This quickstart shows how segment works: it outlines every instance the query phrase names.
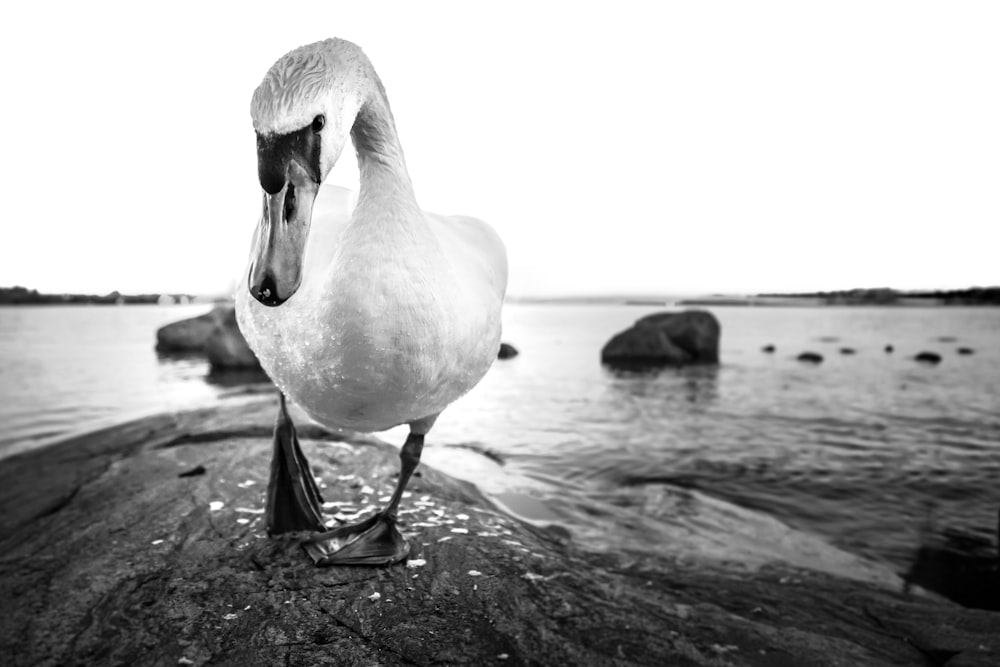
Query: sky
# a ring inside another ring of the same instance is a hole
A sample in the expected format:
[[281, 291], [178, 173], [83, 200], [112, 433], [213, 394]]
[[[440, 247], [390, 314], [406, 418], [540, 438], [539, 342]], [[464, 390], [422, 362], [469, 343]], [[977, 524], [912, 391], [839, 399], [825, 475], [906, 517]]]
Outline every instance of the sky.
[[[45, 292], [223, 294], [242, 277], [261, 198], [249, 108], [252, 92], [274, 60], [297, 46], [336, 35], [362, 45], [385, 84], [419, 203], [429, 212], [469, 214], [491, 223], [508, 245], [511, 296], [746, 293], [888, 286], [905, 290], [1000, 285], [1000, 3], [895, 1], [777, 2], [315, 2], [220, 3], [179, 1], [168, 3], [19, 3], [6, 11], [0, 31], [3, 221], [0, 243], [0, 286], [22, 285]], [[358, 172], [348, 149], [327, 182], [357, 189]]]

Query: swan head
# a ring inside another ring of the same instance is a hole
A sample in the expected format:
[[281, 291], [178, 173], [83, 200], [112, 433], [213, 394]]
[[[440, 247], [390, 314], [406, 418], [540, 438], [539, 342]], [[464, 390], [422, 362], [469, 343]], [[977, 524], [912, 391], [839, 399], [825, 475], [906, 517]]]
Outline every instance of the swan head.
[[345, 40], [331, 39], [294, 49], [278, 60], [268, 71], [252, 97], [251, 114], [257, 142], [258, 176], [263, 193], [263, 209], [256, 233], [248, 286], [252, 295], [265, 306], [277, 306], [286, 301], [297, 291], [302, 279], [302, 260], [311, 222], [313, 204], [319, 188], [339, 158], [350, 137], [351, 129], [377, 78], [370, 63], [359, 47]]

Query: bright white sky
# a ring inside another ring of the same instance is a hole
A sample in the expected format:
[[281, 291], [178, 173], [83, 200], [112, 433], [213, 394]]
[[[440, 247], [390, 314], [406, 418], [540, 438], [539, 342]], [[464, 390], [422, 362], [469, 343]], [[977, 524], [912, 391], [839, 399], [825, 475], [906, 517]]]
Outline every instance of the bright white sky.
[[[791, 291], [876, 286], [940, 288], [1000, 284], [1000, 2], [622, 2], [379, 3], [354, 1], [235, 3], [229, 8], [203, 1], [161, 3], [17, 3], [5, 10], [0, 35], [2, 71], [0, 181], [5, 186], [0, 286], [19, 284], [49, 292], [225, 292], [242, 272], [259, 209], [254, 137], [249, 114], [250, 95], [272, 62], [294, 47], [333, 35], [362, 45], [386, 85], [419, 201], [426, 210], [474, 215], [492, 223], [508, 245], [513, 295]], [[346, 151], [332, 181], [356, 188], [354, 156]]]

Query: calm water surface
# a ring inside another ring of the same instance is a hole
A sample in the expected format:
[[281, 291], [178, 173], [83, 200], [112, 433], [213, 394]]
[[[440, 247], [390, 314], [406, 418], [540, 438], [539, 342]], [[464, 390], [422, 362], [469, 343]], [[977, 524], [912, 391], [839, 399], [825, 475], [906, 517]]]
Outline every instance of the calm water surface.
[[111, 424], [132, 416], [201, 405], [216, 398], [221, 389], [206, 382], [207, 365], [204, 359], [180, 359], [163, 363], [154, 351], [156, 329], [162, 325], [206, 312], [210, 306], [149, 306], [52, 306], [0, 307], [0, 455], [35, 446], [60, 436]]
[[[623, 306], [509, 305], [505, 311], [505, 338], [521, 350], [517, 359], [497, 363], [477, 389], [444, 411], [427, 444], [466, 444], [500, 454], [509, 470], [540, 480], [561, 493], [597, 501], [624, 486], [669, 481], [772, 514], [794, 526], [827, 536], [837, 545], [904, 566], [910, 561], [921, 524], [930, 512], [939, 524], [991, 536], [1000, 502], [1000, 308], [710, 308], [722, 324], [722, 366], [665, 371], [647, 375], [614, 373], [600, 366], [599, 351], [608, 338], [654, 308]], [[204, 312], [208, 307], [132, 307], [0, 308], [0, 453], [34, 446], [48, 438], [137, 414], [201, 405], [217, 400], [224, 389], [206, 381], [207, 366], [203, 360], [159, 360], [152, 348], [157, 326]], [[920, 365], [911, 357], [923, 350], [939, 352], [944, 360], [937, 366]], [[802, 365], [794, 356], [807, 349], [825, 355], [822, 365]], [[774, 355], [761, 352], [765, 343], [777, 346]], [[957, 347], [973, 348], [973, 355], [957, 355]]]

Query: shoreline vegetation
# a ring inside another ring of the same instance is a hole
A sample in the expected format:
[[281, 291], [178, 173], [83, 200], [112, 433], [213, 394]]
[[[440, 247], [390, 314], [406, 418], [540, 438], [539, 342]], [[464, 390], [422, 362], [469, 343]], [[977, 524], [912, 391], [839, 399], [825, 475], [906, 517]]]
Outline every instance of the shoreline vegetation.
[[[701, 296], [615, 295], [587, 296], [541, 296], [525, 297], [507, 296], [507, 302], [517, 304], [615, 305], [670, 306], [744, 306], [770, 307], [861, 306], [1000, 306], [1000, 286], [946, 290], [903, 291], [890, 288], [858, 288], [838, 291], [744, 294], [716, 294]], [[0, 287], [0, 306], [37, 305], [126, 305], [149, 304], [165, 305], [229, 301], [228, 297], [172, 293], [123, 294], [117, 291], [102, 295], [61, 293], [49, 294], [21, 286]]]
[[[661, 485], [646, 505], [675, 508], [664, 514], [610, 507], [620, 531], [667, 531], [655, 550], [633, 550], [626, 538], [598, 551], [562, 523], [519, 521], [472, 484], [429, 465], [421, 466], [401, 526], [413, 545], [409, 562], [390, 567], [313, 568], [294, 539], [266, 539], [261, 518], [275, 399], [267, 395], [202, 410], [159, 415], [90, 433], [6, 460], [0, 468], [0, 594], [9, 603], [0, 621], [0, 654], [7, 665], [106, 664], [430, 664], [801, 665], [996, 664], [1000, 653], [1000, 615], [959, 605], [905, 587], [884, 569], [768, 519], [680, 488]], [[366, 512], [371, 499], [393, 487], [398, 449], [374, 438], [304, 426], [298, 433], [323, 489], [328, 514]]]

